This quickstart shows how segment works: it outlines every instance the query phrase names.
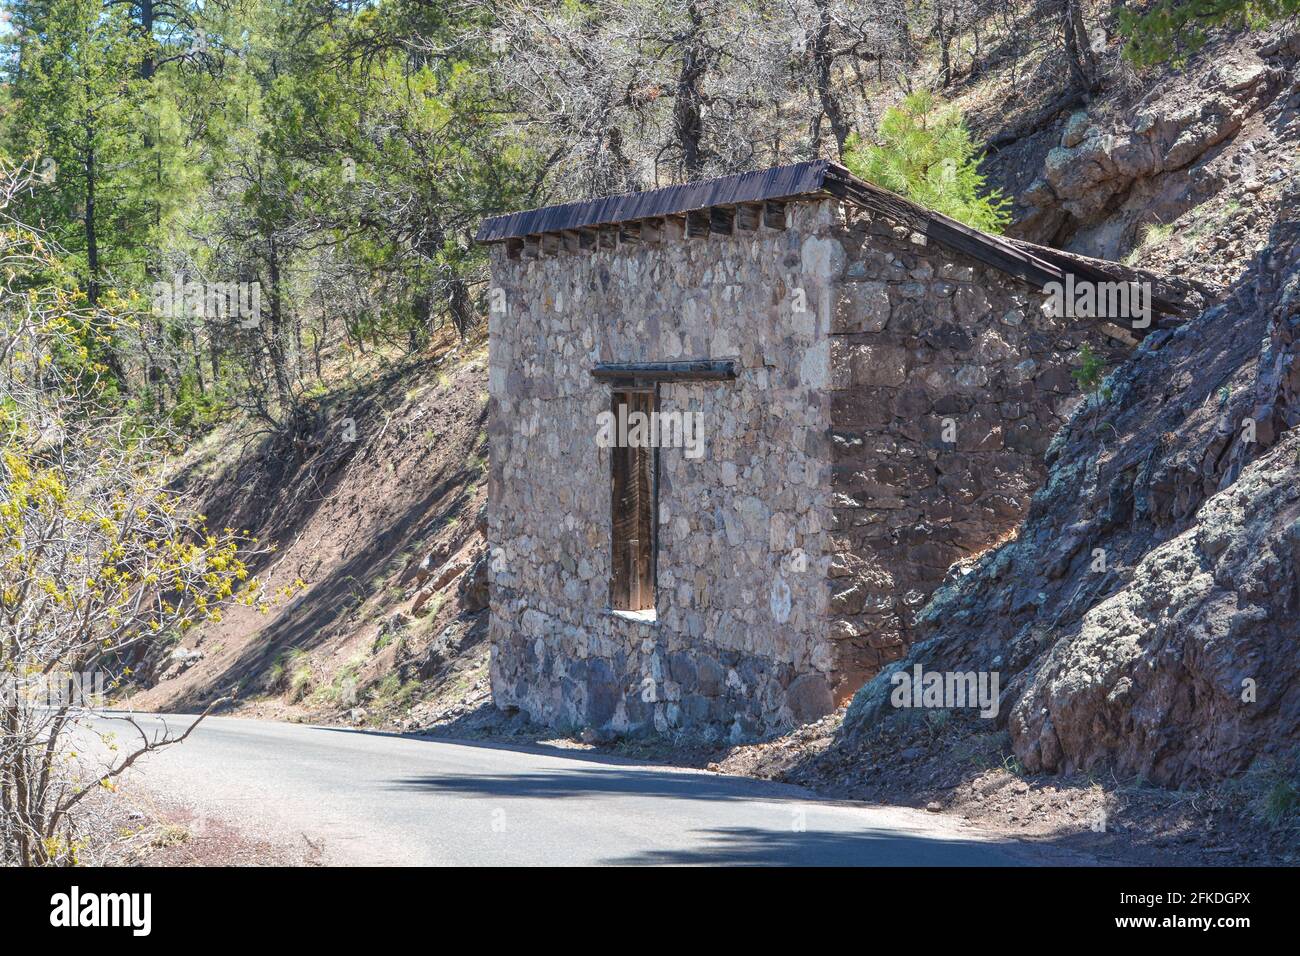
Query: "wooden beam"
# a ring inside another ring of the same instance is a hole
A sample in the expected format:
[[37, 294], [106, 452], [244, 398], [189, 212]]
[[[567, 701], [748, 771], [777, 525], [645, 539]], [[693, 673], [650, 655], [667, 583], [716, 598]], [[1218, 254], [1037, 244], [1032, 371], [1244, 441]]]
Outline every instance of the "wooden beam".
[[735, 207], [734, 225], [737, 232], [752, 232], [758, 230], [761, 223], [763, 210], [761, 204], [743, 204]]
[[924, 224], [924, 228], [916, 230], [929, 238], [978, 260], [1024, 280], [1040, 288], [1050, 282], [1062, 282], [1065, 274], [1058, 268], [1035, 258], [1020, 254], [1012, 247], [986, 241], [988, 237], [978, 231], [957, 222], [936, 218]]
[[987, 234], [943, 215], [926, 210], [895, 194], [859, 181], [842, 181], [827, 174], [824, 188], [839, 198], [848, 200], [893, 222], [1039, 287], [1049, 282], [1063, 280], [1063, 273], [1058, 267], [1021, 251], [1009, 242]]
[[730, 207], [716, 206], [709, 209], [710, 219], [710, 230], [715, 234], [730, 236], [734, 231], [734, 212]]
[[1151, 290], [1151, 304], [1155, 312], [1168, 316], [1193, 317], [1201, 312], [1212, 301], [1219, 297], [1221, 291], [1209, 286], [1177, 277], [1156, 275], [1115, 262], [1097, 259], [1012, 238], [1008, 243], [1034, 257], [1050, 262], [1080, 279], [1096, 282], [1114, 282], [1145, 283]]
[[[635, 446], [616, 446], [611, 451], [611, 513], [612, 519], [610, 604], [613, 609], [635, 611], [652, 609], [655, 603], [654, 554], [655, 547], [657, 454], [654, 448]], [[654, 390], [616, 390], [612, 396], [611, 410], [615, 413], [652, 415], [658, 403]]]
[[686, 238], [690, 239], [697, 238], [704, 238], [708, 236], [711, 228], [711, 217], [708, 210], [687, 212], [686, 219]]
[[737, 374], [734, 362], [725, 360], [694, 360], [677, 362], [620, 363], [600, 363], [592, 368], [591, 374], [596, 380], [634, 381], [639, 383], [695, 381], [725, 381], [734, 380]]

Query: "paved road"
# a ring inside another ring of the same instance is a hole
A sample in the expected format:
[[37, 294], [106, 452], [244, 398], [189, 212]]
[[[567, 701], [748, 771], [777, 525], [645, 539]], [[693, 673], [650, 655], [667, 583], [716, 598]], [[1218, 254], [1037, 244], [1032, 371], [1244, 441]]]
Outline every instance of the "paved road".
[[[576, 865], [593, 864], [1008, 865], [1067, 861], [1065, 857], [997, 839], [963, 827], [951, 818], [907, 809], [854, 806], [820, 800], [801, 788], [695, 771], [674, 769], [606, 756], [232, 718], [208, 718], [186, 742], [141, 759], [142, 779], [150, 789], [178, 798], [253, 835], [298, 841], [300, 834], [322, 848], [324, 863], [338, 864]], [[188, 717], [137, 717], [147, 730], [188, 726]], [[128, 729], [119, 721], [104, 720], [126, 742]]]

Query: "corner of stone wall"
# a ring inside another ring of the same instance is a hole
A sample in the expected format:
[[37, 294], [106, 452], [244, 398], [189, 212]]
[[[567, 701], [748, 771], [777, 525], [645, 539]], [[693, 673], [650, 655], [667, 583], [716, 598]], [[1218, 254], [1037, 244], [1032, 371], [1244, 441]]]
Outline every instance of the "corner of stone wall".
[[828, 624], [837, 701], [842, 701], [909, 646], [915, 616], [953, 564], [993, 545], [1019, 523], [1044, 475], [1043, 455], [1052, 437], [1081, 400], [1070, 374], [1074, 353], [1083, 342], [1111, 354], [1114, 345], [1098, 331], [1046, 315], [1041, 293], [1001, 272], [862, 211], [852, 210], [837, 233], [844, 266], [834, 287], [830, 326], [831, 452], [832, 457]]

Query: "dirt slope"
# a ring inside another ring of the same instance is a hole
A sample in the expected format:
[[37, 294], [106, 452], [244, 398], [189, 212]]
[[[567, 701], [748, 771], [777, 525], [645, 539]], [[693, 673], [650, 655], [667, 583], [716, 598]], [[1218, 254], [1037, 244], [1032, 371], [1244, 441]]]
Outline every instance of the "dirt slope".
[[486, 367], [484, 350], [459, 349], [408, 363], [364, 381], [362, 386], [318, 399], [290, 427], [240, 451], [213, 479], [214, 459], [228, 454], [229, 434], [207, 444], [205, 457], [191, 463], [182, 483], [204, 500], [210, 521], [259, 532], [277, 551], [255, 569], [268, 591], [300, 581], [302, 590], [264, 615], [242, 608], [207, 626], [156, 664], [157, 685], [131, 698], [135, 707], [194, 711], [220, 695], [237, 694], [236, 708], [258, 715], [403, 725], [412, 708], [445, 695], [458, 699], [486, 689], [486, 588], [478, 562], [484, 552], [479, 517], [486, 497]]

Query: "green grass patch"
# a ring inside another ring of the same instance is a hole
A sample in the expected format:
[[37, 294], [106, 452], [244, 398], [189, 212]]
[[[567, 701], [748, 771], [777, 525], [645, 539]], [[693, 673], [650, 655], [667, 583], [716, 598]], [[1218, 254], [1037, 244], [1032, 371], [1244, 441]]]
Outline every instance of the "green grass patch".
[[1175, 231], [1174, 224], [1158, 224], [1154, 223], [1146, 225], [1139, 242], [1125, 258], [1124, 263], [1131, 266], [1136, 264], [1143, 254], [1151, 249], [1166, 243], [1171, 239]]
[[296, 649], [290, 652], [286, 667], [288, 675], [288, 695], [291, 702], [300, 701], [310, 693], [314, 682], [314, 677], [309, 658], [305, 651]]

